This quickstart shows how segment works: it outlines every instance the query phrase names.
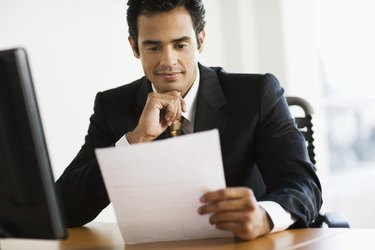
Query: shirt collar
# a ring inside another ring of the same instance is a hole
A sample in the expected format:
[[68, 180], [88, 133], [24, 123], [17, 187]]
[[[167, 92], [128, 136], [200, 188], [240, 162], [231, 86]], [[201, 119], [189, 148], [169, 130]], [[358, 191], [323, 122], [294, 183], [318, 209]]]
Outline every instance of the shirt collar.
[[[184, 98], [186, 105], [186, 112], [182, 113], [182, 116], [190, 122], [192, 123], [194, 122], [195, 114], [195, 109], [197, 96], [199, 87], [200, 77], [200, 72], [198, 66], [197, 69], [197, 75], [195, 80], [193, 84], [188, 92], [185, 96]], [[155, 88], [153, 83], [151, 83], [152, 87], [153, 92], [157, 92]]]

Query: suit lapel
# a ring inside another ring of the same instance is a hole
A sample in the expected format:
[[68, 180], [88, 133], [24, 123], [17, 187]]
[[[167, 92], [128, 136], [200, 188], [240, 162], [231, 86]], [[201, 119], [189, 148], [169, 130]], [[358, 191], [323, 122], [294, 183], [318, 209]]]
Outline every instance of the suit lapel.
[[214, 70], [212, 70], [199, 64], [200, 76], [200, 83], [197, 102], [194, 130], [196, 132], [208, 130], [218, 128], [220, 133], [223, 131], [227, 118], [223, 111], [222, 107], [227, 103], [226, 99], [222, 91], [219, 80]]

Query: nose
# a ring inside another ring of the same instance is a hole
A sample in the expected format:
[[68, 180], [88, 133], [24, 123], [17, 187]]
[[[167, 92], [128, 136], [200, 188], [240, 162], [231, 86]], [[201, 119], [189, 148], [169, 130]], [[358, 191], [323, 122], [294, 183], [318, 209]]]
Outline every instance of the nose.
[[171, 48], [166, 48], [161, 55], [160, 64], [162, 66], [167, 67], [171, 67], [177, 64], [177, 55], [176, 51], [175, 51]]

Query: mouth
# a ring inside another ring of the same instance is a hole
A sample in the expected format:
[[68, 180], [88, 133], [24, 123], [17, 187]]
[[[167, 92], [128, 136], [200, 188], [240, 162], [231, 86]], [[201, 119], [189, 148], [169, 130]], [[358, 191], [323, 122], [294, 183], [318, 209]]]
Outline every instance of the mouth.
[[182, 72], [161, 72], [156, 74], [158, 75], [158, 76], [165, 80], [170, 81], [177, 80], [182, 74]]

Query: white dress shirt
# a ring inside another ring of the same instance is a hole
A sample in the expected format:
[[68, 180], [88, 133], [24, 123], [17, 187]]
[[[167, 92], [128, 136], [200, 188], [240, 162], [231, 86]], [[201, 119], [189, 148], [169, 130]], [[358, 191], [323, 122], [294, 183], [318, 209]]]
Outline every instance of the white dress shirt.
[[[286, 229], [295, 222], [295, 220], [288, 211], [284, 210], [278, 203], [271, 201], [259, 201], [258, 204], [260, 206], [267, 212], [273, 223], [273, 227], [270, 233], [281, 231]], [[189, 134], [194, 132], [194, 125], [197, 99], [199, 86], [200, 76], [199, 69], [197, 69], [197, 76], [192, 86], [184, 98], [186, 105], [186, 112], [183, 112], [182, 115], [184, 119], [182, 126], [182, 130], [184, 134]], [[115, 146], [130, 146], [124, 134], [117, 142]], [[152, 88], [155, 93], [157, 91], [152, 83]]]

